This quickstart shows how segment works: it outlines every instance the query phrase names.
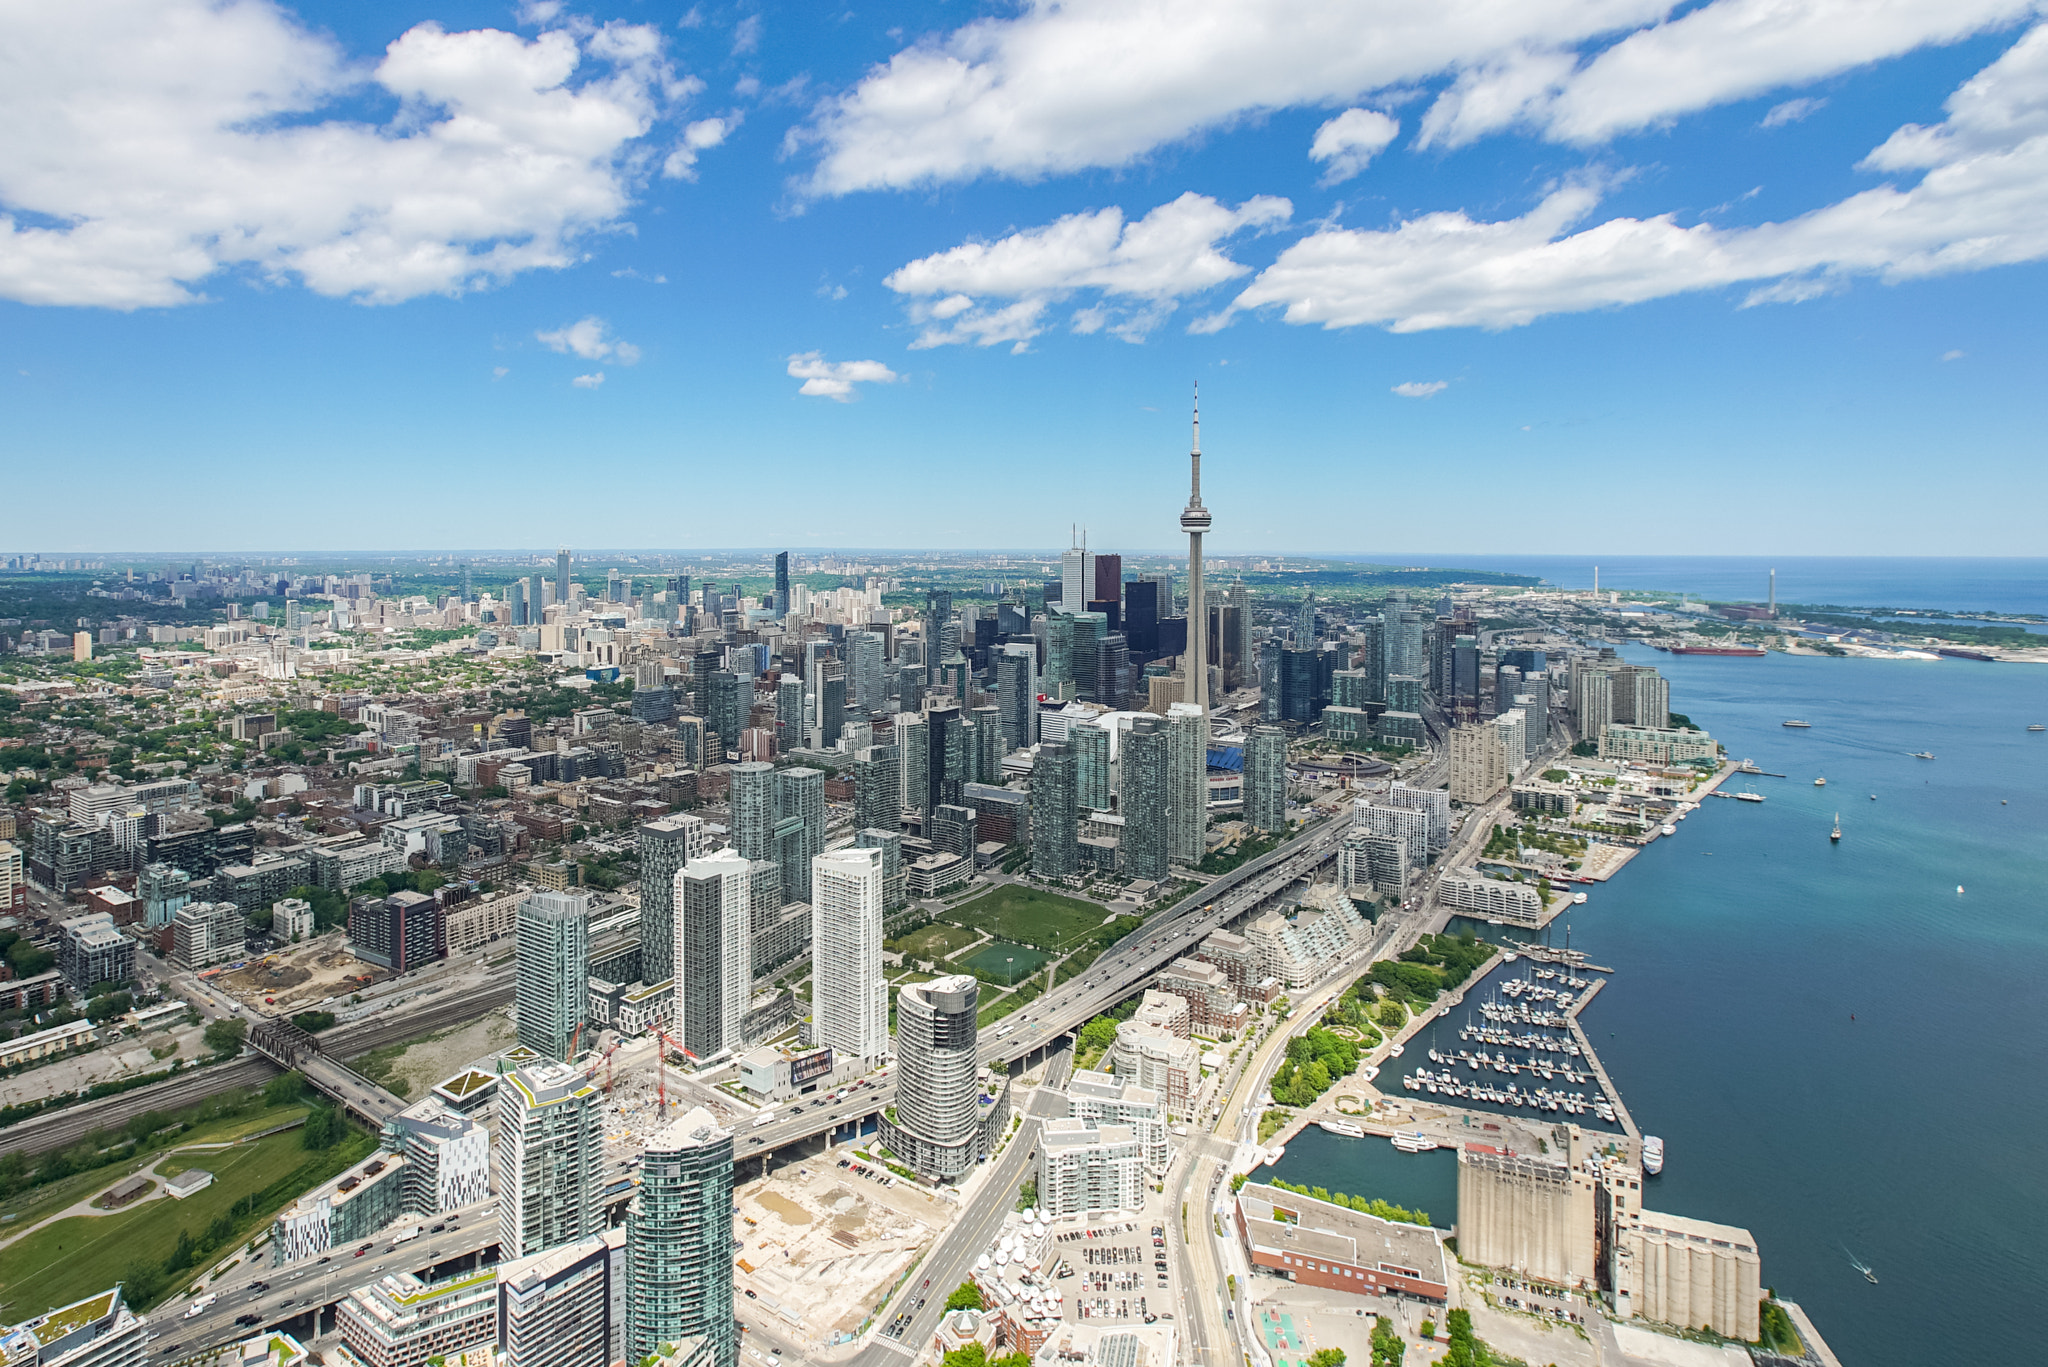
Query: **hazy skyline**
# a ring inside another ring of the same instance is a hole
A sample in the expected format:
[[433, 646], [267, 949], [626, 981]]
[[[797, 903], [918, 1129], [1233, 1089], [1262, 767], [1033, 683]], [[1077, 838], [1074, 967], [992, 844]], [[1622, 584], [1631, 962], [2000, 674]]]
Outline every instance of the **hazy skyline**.
[[1103, 548], [1168, 550], [1184, 493], [1189, 386], [1202, 382], [1210, 553], [1411, 556], [1451, 543], [1499, 553], [2028, 554], [2040, 549], [2027, 491], [2039, 448], [2048, 218], [2048, 31], [2016, 0], [1905, 0], [1847, 19], [1821, 0], [1717, 0], [1685, 10], [1648, 0], [1477, 1], [1425, 12], [1379, 0], [1028, 7], [979, 14], [935, 3], [829, 16], [783, 5], [98, 2], [21, 15], [0, 66], [0, 119], [37, 133], [0, 146], [0, 376], [16, 548], [47, 553], [350, 545], [366, 552], [491, 540], [603, 545], [971, 548], [1004, 538], [1057, 547], [1076, 522]]

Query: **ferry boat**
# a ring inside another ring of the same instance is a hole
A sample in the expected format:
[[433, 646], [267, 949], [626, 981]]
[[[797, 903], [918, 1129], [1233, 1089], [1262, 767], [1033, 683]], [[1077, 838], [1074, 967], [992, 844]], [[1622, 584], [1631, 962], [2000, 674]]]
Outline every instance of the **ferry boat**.
[[1341, 1120], [1326, 1118], [1317, 1121], [1319, 1129], [1329, 1133], [1352, 1138], [1364, 1138], [1365, 1133], [1361, 1126]]
[[1753, 803], [1761, 803], [1766, 800], [1764, 796], [1751, 791], [1746, 790], [1735, 794], [1736, 800]]
[[1803, 720], [1792, 719], [1782, 722], [1781, 725], [1786, 728], [1799, 729], [1811, 729], [1811, 723]]
[[1661, 834], [1665, 836], [1676, 836], [1676, 825], [1667, 823], [1660, 827]]
[[1649, 1175], [1656, 1175], [1662, 1172], [1664, 1164], [1664, 1141], [1658, 1136], [1644, 1135], [1642, 1143], [1642, 1163], [1644, 1172]]
[[1441, 1147], [1437, 1141], [1418, 1132], [1413, 1134], [1397, 1133], [1391, 1137], [1392, 1146], [1404, 1153], [1419, 1153], [1433, 1151]]

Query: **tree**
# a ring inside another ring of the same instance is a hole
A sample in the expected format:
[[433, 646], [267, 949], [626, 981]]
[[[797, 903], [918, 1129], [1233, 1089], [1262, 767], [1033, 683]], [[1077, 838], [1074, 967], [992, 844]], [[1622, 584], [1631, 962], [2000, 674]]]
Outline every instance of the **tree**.
[[302, 1075], [296, 1071], [287, 1071], [268, 1081], [264, 1088], [264, 1100], [267, 1106], [287, 1105], [298, 1100], [303, 1093], [305, 1083]]
[[345, 1134], [345, 1126], [334, 1109], [326, 1106], [318, 1106], [308, 1113], [302, 1132], [301, 1143], [303, 1149], [317, 1151], [331, 1148]]
[[1387, 1317], [1381, 1316], [1376, 1318], [1370, 1341], [1372, 1367], [1400, 1367], [1405, 1353], [1405, 1345]]
[[1347, 1357], [1343, 1350], [1333, 1347], [1319, 1349], [1310, 1354], [1306, 1360], [1306, 1367], [1343, 1367]]
[[985, 1348], [978, 1342], [970, 1342], [961, 1348], [945, 1353], [942, 1360], [942, 1367], [987, 1367], [988, 1360]]
[[202, 1036], [207, 1047], [218, 1054], [228, 1054], [238, 1052], [244, 1044], [248, 1029], [246, 1021], [236, 1018], [223, 1018], [210, 1022], [205, 1028]]
[[132, 996], [124, 990], [102, 994], [88, 1002], [87, 1019], [94, 1024], [124, 1014], [133, 1008]]
[[1106, 1016], [1098, 1016], [1086, 1024], [1079, 1033], [1079, 1041], [1086, 1049], [1106, 1049], [1114, 1043], [1117, 1030], [1117, 1022]]
[[983, 1309], [983, 1300], [979, 1289], [972, 1281], [961, 1283], [949, 1296], [945, 1306], [947, 1312], [962, 1310], [978, 1311]]
[[19, 940], [7, 950], [8, 961], [19, 978], [34, 977], [50, 970], [57, 963], [55, 954], [26, 940]]

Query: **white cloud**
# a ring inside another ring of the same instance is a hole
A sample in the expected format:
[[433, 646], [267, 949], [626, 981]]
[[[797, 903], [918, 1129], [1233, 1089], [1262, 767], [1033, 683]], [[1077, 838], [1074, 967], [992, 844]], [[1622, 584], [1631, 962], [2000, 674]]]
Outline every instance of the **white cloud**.
[[571, 379], [572, 386], [587, 389], [594, 389], [601, 386], [605, 381], [605, 373], [601, 371], [595, 373], [577, 376]]
[[1760, 121], [1760, 126], [1768, 129], [1802, 121], [1818, 111], [1827, 104], [1826, 98], [1808, 98], [1802, 97], [1780, 103], [1771, 108]]
[[1944, 45], [2021, 20], [2036, 9], [2036, 0], [1717, 0], [1630, 35], [1581, 61], [1574, 38], [1545, 35], [1544, 43], [1497, 64], [1472, 63], [1424, 118], [1422, 143], [1456, 146], [1518, 123], [1531, 126], [1558, 140], [1593, 145], [1623, 133], [1660, 126], [1684, 114], [1806, 83], [1930, 45]]
[[1585, 227], [1605, 188], [1592, 180], [1561, 185], [1521, 218], [1489, 222], [1455, 211], [1426, 214], [1381, 231], [1323, 229], [1287, 248], [1229, 307], [1197, 327], [1218, 328], [1236, 311], [1277, 306], [1288, 322], [1333, 328], [1372, 324], [1403, 332], [1455, 326], [1512, 327], [1548, 314], [1631, 304], [1697, 290], [1752, 282], [1745, 304], [1796, 302], [1839, 290], [1859, 276], [1894, 282], [2048, 258], [2048, 25], [2033, 30], [1950, 96], [1946, 121], [1932, 127], [1905, 125], [1864, 160], [1866, 170], [1925, 173], [1911, 187], [1883, 184], [1787, 221], [1737, 229], [1679, 225], [1672, 216], [1612, 219]]
[[493, 368], [493, 379], [501, 379], [509, 373], [509, 368], [502, 366], [498, 366]]
[[559, 330], [536, 332], [535, 338], [558, 353], [571, 354], [587, 360], [613, 361], [618, 364], [630, 366], [641, 358], [640, 348], [610, 336], [608, 325], [594, 314]]
[[813, 196], [954, 182], [991, 174], [1027, 179], [1092, 167], [1122, 167], [1166, 145], [1268, 110], [1345, 105], [1376, 92], [1454, 77], [1422, 123], [1421, 144], [1455, 145], [1519, 124], [1571, 143], [1593, 143], [1714, 106], [1809, 82], [1930, 45], [1951, 43], [2025, 18], [2038, 0], [1711, 0], [1666, 23], [1676, 0], [1447, 0], [1427, 7], [1400, 0], [1160, 0], [1024, 0], [1015, 14], [980, 19], [906, 48], [816, 109], [809, 125], [790, 134], [789, 150], [815, 146], [820, 156], [801, 188]]
[[882, 362], [871, 360], [828, 362], [819, 350], [789, 356], [786, 374], [805, 381], [798, 392], [803, 395], [828, 398], [844, 403], [856, 397], [854, 386], [861, 383], [891, 383], [901, 378]]
[[1451, 0], [1425, 7], [1402, 0], [1157, 0], [1138, 6], [1122, 0], [1028, 0], [1014, 17], [986, 18], [905, 49], [867, 74], [853, 89], [820, 105], [809, 128], [793, 133], [791, 147], [817, 144], [822, 155], [805, 189], [823, 195], [966, 180], [986, 173], [1028, 178], [1089, 167], [1125, 165], [1155, 149], [1260, 110], [1349, 103], [1368, 93], [1488, 60], [1526, 43], [1572, 44], [1653, 21], [1669, 11], [1672, 0]]
[[1338, 183], [1362, 172], [1376, 155], [1392, 142], [1399, 132], [1399, 122], [1386, 114], [1370, 109], [1353, 107], [1318, 127], [1310, 151], [1311, 159], [1329, 164], [1321, 183], [1327, 185]]
[[1966, 358], [1967, 353], [1958, 349], [1953, 349], [1944, 353], [1940, 358], [1943, 362], [1951, 362]]
[[1244, 275], [1249, 269], [1224, 255], [1217, 243], [1243, 230], [1273, 227], [1289, 220], [1293, 206], [1285, 199], [1259, 195], [1234, 209], [1191, 191], [1130, 223], [1117, 206], [1066, 216], [1051, 224], [1014, 233], [995, 242], [973, 242], [905, 264], [883, 281], [888, 288], [908, 298], [911, 320], [924, 325], [913, 349], [963, 342], [986, 346], [1008, 342], [1020, 351], [1046, 327], [1049, 306], [1082, 289], [1098, 292], [1098, 303], [1073, 315], [1076, 332], [1107, 330], [1128, 340], [1139, 340], [1174, 308], [1174, 300]]
[[1427, 399], [1448, 388], [1448, 382], [1439, 380], [1426, 382], [1405, 382], [1392, 387], [1391, 392], [1399, 396], [1408, 398]]
[[[565, 267], [580, 258], [582, 238], [620, 223], [635, 175], [635, 145], [691, 86], [667, 67], [656, 31], [624, 23], [553, 30], [529, 39], [495, 29], [452, 33], [431, 22], [407, 30], [373, 63], [359, 64], [268, 0], [98, 0], [90, 4], [10, 6], [0, 70], [0, 174], [0, 296], [31, 303], [136, 308], [193, 302], [200, 281], [224, 269], [244, 268], [271, 282], [298, 281], [318, 293], [380, 303], [480, 287], [531, 270]], [[399, 100], [399, 110], [382, 124], [337, 112], [338, 102], [362, 96]]]
[[758, 49], [762, 34], [762, 18], [758, 15], [750, 15], [735, 26], [732, 49], [734, 56], [749, 54]]
[[686, 126], [678, 143], [663, 164], [663, 176], [672, 179], [695, 180], [695, 164], [701, 152], [721, 145], [739, 125], [743, 116], [736, 112], [726, 116], [708, 118], [692, 122]]

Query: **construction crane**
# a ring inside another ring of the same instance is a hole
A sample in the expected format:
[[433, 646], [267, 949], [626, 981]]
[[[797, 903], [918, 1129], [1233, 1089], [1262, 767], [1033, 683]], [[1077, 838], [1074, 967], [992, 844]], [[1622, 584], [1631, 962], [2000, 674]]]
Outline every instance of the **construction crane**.
[[[620, 1047], [618, 1039], [614, 1038], [602, 1051], [602, 1058], [606, 1074], [605, 1092], [607, 1099], [611, 1098], [613, 1090], [613, 1073], [612, 1056]], [[593, 1081], [597, 1065], [594, 1061], [585, 1072], [586, 1081]]]

